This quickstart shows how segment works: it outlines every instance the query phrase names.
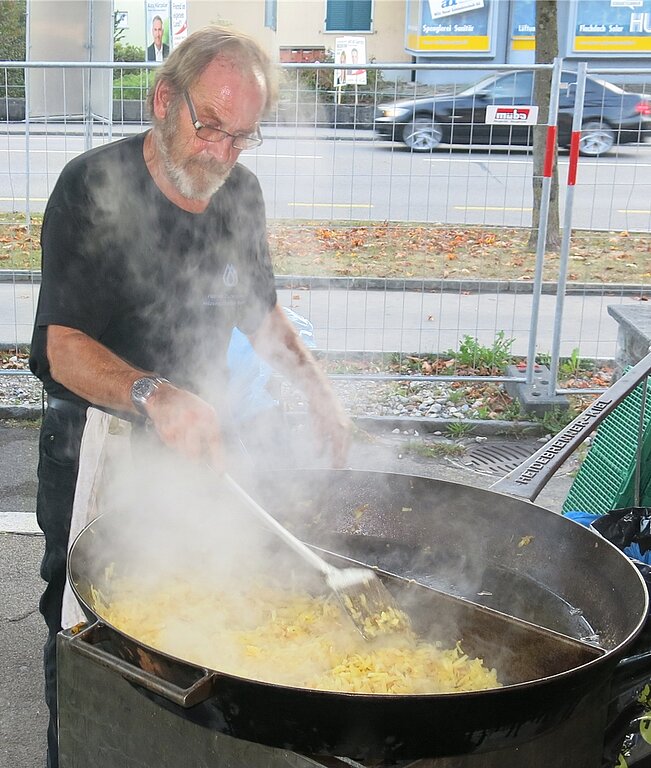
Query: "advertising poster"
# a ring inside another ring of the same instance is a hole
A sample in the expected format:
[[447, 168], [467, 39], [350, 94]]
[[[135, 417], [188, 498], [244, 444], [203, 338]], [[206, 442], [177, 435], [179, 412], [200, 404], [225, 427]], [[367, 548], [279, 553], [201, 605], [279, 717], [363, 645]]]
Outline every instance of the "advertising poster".
[[187, 4], [186, 0], [172, 0], [171, 5], [171, 48], [172, 50], [187, 37], [188, 32], [187, 19]]
[[363, 67], [366, 63], [365, 37], [342, 37], [335, 39], [335, 63], [349, 65], [359, 65], [359, 68], [347, 69], [334, 69], [334, 82], [335, 86], [340, 87], [347, 85], [367, 85], [367, 72]]
[[589, 52], [593, 54], [624, 54], [630, 56], [643, 55], [648, 56], [651, 51], [651, 0], [577, 0], [575, 7], [575, 15], [573, 45], [573, 51], [577, 53]]
[[531, 51], [535, 50], [535, 35], [536, 13], [535, 0], [515, 0], [511, 6], [511, 46], [512, 50], [526, 51]]
[[[423, 52], [450, 55], [486, 54], [492, 52], [492, 5], [495, 0], [420, 0], [419, 17], [419, 27], [417, 31], [413, 30], [413, 26], [408, 20], [407, 48], [415, 53]], [[411, 7], [407, 16], [409, 21], [412, 17]], [[417, 0], [410, 0], [410, 5]]]
[[170, 9], [169, 0], [146, 0], [145, 5], [146, 35], [146, 61], [162, 61], [166, 59], [170, 50], [170, 28], [169, 24], [170, 18]]

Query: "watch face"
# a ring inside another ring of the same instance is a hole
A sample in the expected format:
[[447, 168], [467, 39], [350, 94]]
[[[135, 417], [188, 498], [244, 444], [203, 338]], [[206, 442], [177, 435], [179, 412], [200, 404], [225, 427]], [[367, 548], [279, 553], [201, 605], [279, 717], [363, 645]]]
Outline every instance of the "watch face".
[[133, 386], [134, 395], [139, 397], [145, 399], [152, 395], [157, 388], [157, 383], [152, 378], [143, 378], [136, 381]]
[[143, 406], [151, 395], [155, 392], [158, 387], [158, 383], [155, 379], [148, 377], [144, 377], [135, 381], [132, 386], [131, 393], [132, 400], [136, 407]]

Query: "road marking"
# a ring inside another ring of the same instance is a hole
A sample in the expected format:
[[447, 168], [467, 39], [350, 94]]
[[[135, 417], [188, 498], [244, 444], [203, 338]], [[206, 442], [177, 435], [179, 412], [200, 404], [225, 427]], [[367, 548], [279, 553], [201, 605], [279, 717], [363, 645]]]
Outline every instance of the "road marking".
[[617, 213], [628, 214], [634, 214], [651, 215], [651, 210], [648, 209], [646, 210], [624, 209], [617, 209]]
[[441, 162], [453, 162], [469, 164], [472, 163], [486, 163], [488, 162], [498, 164], [512, 164], [529, 165], [533, 163], [533, 159], [527, 160], [506, 159], [489, 157], [487, 158], [481, 159], [477, 157], [472, 157], [468, 158], [436, 158], [426, 159], [426, 162], [434, 163]]
[[454, 206], [454, 210], [482, 211], [506, 211], [529, 212], [533, 210], [532, 208], [522, 207], [491, 206]]
[[[312, 160], [323, 159], [323, 156], [311, 155], [277, 154], [252, 154], [243, 154], [242, 157], [247, 158], [253, 158], [292, 159], [308, 159]], [[29, 148], [29, 154], [53, 154], [57, 153], [64, 154], [70, 154], [75, 153], [80, 154], [86, 150], [72, 149], [33, 149]], [[11, 148], [11, 153], [25, 153], [28, 151], [23, 148]], [[93, 147], [106, 146], [106, 144], [98, 144]]]
[[287, 204], [292, 207], [313, 207], [342, 208], [364, 208], [369, 209], [374, 207], [373, 204], [333, 203], [290, 203]]
[[[30, 147], [29, 152], [30, 155], [35, 154], [54, 154], [56, 153], [71, 154], [75, 152], [79, 154], [85, 150], [73, 149], [31, 149]], [[20, 148], [12, 148], [7, 148], [12, 154], [17, 153], [26, 153], [27, 150]]]
[[[501, 158], [489, 157], [484, 159], [477, 157], [471, 157], [469, 158], [424, 158], [425, 162], [434, 163], [450, 163], [452, 162], [468, 164], [472, 163], [477, 164], [481, 163], [488, 164], [531, 165], [533, 162], [533, 158], [526, 160], [520, 160], [509, 158]], [[609, 163], [605, 164], [604, 162], [579, 160], [579, 168], [614, 166], [617, 168], [642, 168], [649, 167], [649, 163], [644, 162], [640, 163], [629, 163], [621, 162], [615, 157], [611, 157], [610, 160], [617, 160], [617, 162]], [[569, 162], [568, 159], [561, 157], [558, 162], [565, 165]]]
[[[16, 202], [20, 201], [23, 202], [27, 202], [27, 199], [23, 197], [16, 197], [12, 198], [8, 197], [0, 197], [0, 202]], [[32, 197], [29, 202], [47, 202], [48, 198], [38, 198]]]
[[314, 160], [319, 159], [323, 159], [323, 156], [310, 155], [276, 154], [250, 154], [248, 155], [244, 155], [244, 157], [248, 157], [271, 158], [275, 159], [279, 158], [286, 159], [309, 159]]

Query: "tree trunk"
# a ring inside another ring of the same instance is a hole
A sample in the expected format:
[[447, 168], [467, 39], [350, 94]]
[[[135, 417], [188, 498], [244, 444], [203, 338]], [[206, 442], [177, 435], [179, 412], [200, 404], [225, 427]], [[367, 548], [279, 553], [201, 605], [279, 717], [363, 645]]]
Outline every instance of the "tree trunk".
[[[533, 156], [533, 204], [532, 227], [528, 244], [528, 249], [535, 252], [540, 224], [540, 210], [542, 195], [542, 178], [546, 145], [547, 123], [549, 112], [551, 81], [551, 71], [546, 70], [535, 72], [534, 103], [539, 106], [538, 125], [534, 127]], [[551, 63], [558, 54], [557, 0], [536, 0], [536, 63]], [[558, 251], [561, 242], [559, 216], [559, 193], [557, 159], [557, 152], [555, 150], [551, 183], [547, 234], [545, 247], [546, 251]]]

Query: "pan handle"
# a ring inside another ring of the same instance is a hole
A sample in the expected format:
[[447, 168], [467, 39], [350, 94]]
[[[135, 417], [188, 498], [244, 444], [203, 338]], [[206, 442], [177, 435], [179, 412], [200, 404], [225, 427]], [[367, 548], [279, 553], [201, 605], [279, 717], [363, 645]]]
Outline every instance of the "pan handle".
[[536, 498], [553, 474], [588, 436], [651, 372], [651, 353], [648, 354], [629, 371], [605, 391], [567, 426], [515, 469], [492, 485], [489, 489], [532, 501]]
[[187, 688], [183, 688], [152, 673], [141, 669], [101, 648], [98, 644], [108, 637], [107, 627], [100, 622], [95, 622], [70, 637], [70, 647], [78, 654], [120, 675], [129, 682], [134, 683], [151, 692], [159, 695], [180, 707], [187, 709], [206, 700], [212, 695], [213, 681], [216, 675], [208, 670], [183, 664], [188, 668], [201, 673], [201, 677]]

